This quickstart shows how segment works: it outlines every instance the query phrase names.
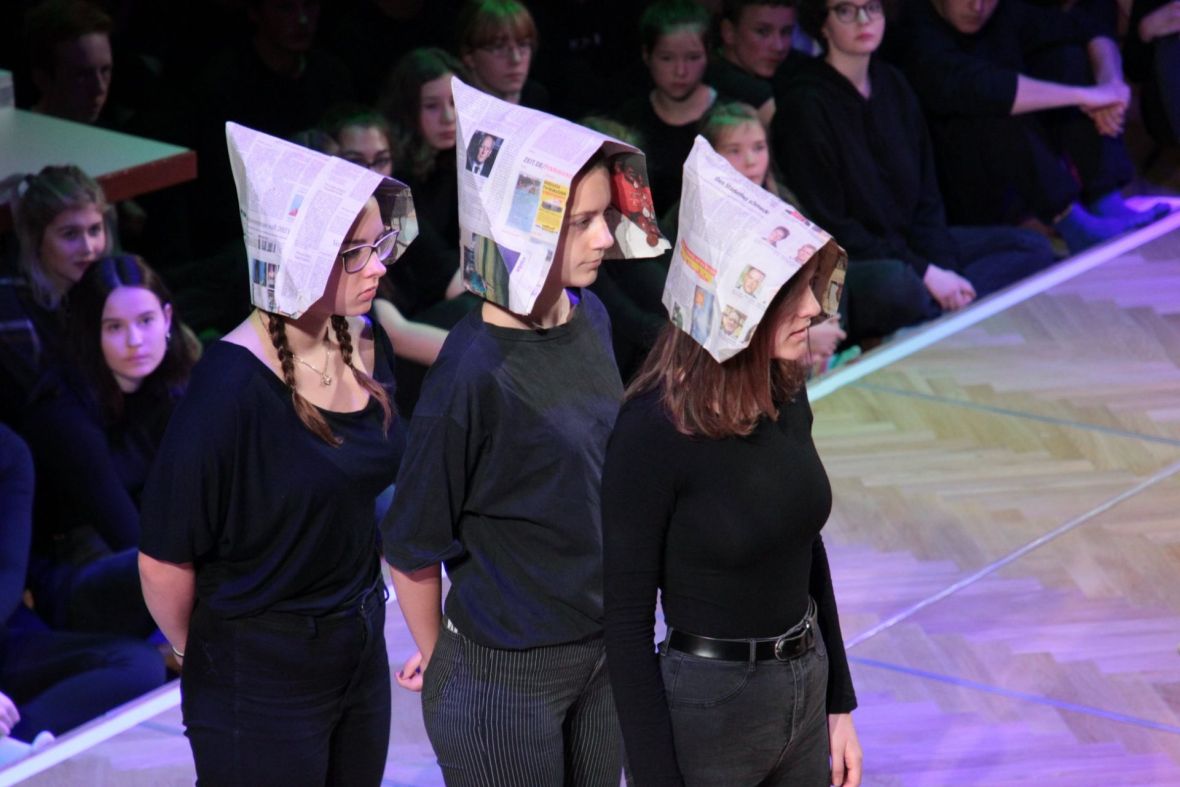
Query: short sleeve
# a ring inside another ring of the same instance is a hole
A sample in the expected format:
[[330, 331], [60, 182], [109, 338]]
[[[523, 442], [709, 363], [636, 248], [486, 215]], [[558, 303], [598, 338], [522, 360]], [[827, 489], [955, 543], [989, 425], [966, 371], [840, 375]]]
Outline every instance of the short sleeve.
[[239, 412], [232, 394], [236, 386], [219, 372], [215, 359], [224, 355], [215, 348], [198, 364], [186, 395], [179, 404], [166, 431], [143, 494], [140, 549], [146, 555], [166, 562], [185, 563], [197, 561], [214, 550], [226, 517], [227, 497], [231, 493], [239, 425]]

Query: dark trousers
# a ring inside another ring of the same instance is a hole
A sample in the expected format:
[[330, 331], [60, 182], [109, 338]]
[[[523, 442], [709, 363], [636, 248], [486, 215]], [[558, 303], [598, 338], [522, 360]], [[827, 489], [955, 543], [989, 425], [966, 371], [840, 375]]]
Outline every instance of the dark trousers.
[[790, 785], [794, 787], [825, 787], [830, 784], [829, 749], [826, 703], [828, 667], [826, 650], [817, 628], [816, 647], [791, 661], [770, 660], [738, 662], [706, 659], [661, 647], [661, 671], [671, 717], [677, 762], [687, 787], [722, 785]]
[[183, 717], [194, 755], [199, 785], [265, 785], [334, 785], [362, 787], [381, 783], [388, 747], [391, 709], [390, 676], [383, 629], [385, 616], [383, 589], [378, 588], [353, 610], [326, 618], [270, 613], [240, 620], [220, 620], [198, 605], [191, 623], [181, 684]]
[[1152, 42], [1152, 52], [1151, 73], [1143, 84], [1142, 99], [1142, 111], [1146, 128], [1158, 144], [1174, 145], [1180, 142], [1180, 34], [1173, 34]]
[[138, 570], [138, 550], [134, 548], [112, 553], [104, 549], [97, 549], [85, 557], [68, 545], [53, 556], [34, 555], [30, 560], [29, 585], [34, 597], [37, 611], [52, 627], [74, 631], [104, 633], [143, 638], [149, 636], [156, 628], [144, 602]]
[[422, 701], [426, 729], [447, 785], [556, 787], [566, 785], [618, 787], [621, 775], [621, 736], [605, 664], [605, 650], [602, 638], [518, 651], [487, 648], [444, 627], [425, 674]]
[[22, 718], [10, 734], [17, 739], [28, 741], [44, 729], [59, 735], [161, 685], [165, 676], [163, 662], [156, 648], [148, 643], [102, 635], [44, 630], [11, 630], [0, 634], [0, 687], [18, 706]]
[[[849, 345], [866, 338], [884, 337], [899, 329], [941, 316], [941, 310], [912, 266], [900, 260], [851, 260], [848, 267], [842, 306]], [[971, 282], [980, 298], [1054, 264], [1055, 256], [1051, 245], [1045, 237], [1033, 231], [1010, 227], [950, 227], [949, 232], [959, 248], [959, 273]]]

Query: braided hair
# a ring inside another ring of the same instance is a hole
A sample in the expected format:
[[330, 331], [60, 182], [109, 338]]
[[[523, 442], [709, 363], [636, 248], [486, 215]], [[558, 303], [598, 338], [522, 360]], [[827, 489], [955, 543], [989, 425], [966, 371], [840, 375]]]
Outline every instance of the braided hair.
[[[333, 431], [319, 410], [298, 392], [296, 385], [294, 355], [289, 348], [285, 327], [286, 319], [280, 315], [267, 312], [269, 336], [278, 356], [284, 381], [291, 392], [292, 402], [297, 415], [306, 428], [329, 445], [338, 447], [344, 442]], [[388, 430], [394, 413], [388, 394], [383, 386], [362, 370], [353, 365], [353, 347], [347, 320], [344, 316], [333, 315], [331, 321], [337, 340], [340, 345], [342, 358], [363, 388], [381, 405], [383, 412], [383, 430]]]

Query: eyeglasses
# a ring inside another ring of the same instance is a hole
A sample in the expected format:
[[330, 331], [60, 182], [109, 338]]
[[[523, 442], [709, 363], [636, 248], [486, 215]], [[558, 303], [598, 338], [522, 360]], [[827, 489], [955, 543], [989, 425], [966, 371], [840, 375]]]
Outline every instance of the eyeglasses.
[[371, 254], [376, 254], [378, 260], [383, 262], [388, 259], [395, 248], [400, 229], [393, 229], [370, 244], [363, 244], [341, 251], [339, 255], [342, 261], [345, 272], [351, 274], [359, 273], [368, 263]]
[[514, 55], [521, 58], [531, 55], [535, 45], [531, 39], [525, 39], [521, 41], [514, 41], [510, 39], [499, 39], [488, 44], [478, 47], [482, 51], [501, 59], [507, 59]]
[[389, 153], [379, 155], [370, 161], [358, 156], [352, 156], [346, 155], [342, 157], [349, 162], [373, 171], [381, 172], [386, 171], [392, 172], [393, 159]]
[[881, 0], [867, 0], [869, 1], [859, 5], [851, 2], [842, 2], [828, 8], [841, 24], [851, 24], [855, 22], [866, 23], [883, 17], [883, 5]]

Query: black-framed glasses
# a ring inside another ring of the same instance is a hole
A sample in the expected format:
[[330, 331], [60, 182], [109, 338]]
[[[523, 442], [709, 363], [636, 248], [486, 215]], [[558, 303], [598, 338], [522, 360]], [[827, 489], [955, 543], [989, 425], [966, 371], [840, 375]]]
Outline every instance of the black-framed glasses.
[[361, 156], [351, 155], [347, 155], [341, 156], [346, 160], [352, 163], [370, 170], [382, 173], [386, 171], [392, 173], [393, 159], [390, 153], [384, 153], [378, 155], [370, 161]]
[[532, 40], [527, 38], [519, 41], [508, 39], [499, 39], [479, 47], [479, 49], [501, 59], [507, 59], [514, 55], [522, 58], [532, 54], [535, 44]]
[[345, 272], [351, 274], [358, 273], [367, 265], [372, 254], [376, 254], [378, 260], [383, 262], [388, 259], [396, 247], [400, 229], [393, 229], [380, 237], [372, 244], [364, 244], [349, 248], [339, 252]]
[[869, 0], [861, 5], [850, 2], [840, 2], [828, 8], [841, 24], [850, 24], [857, 21], [862, 21], [861, 16], [863, 12], [863, 22], [865, 23], [882, 18], [884, 9], [881, 0]]

